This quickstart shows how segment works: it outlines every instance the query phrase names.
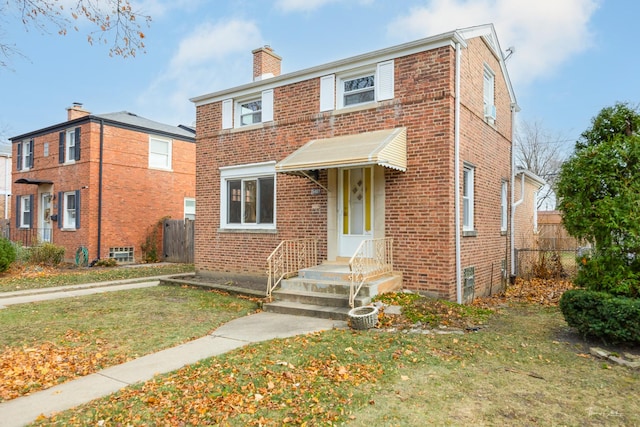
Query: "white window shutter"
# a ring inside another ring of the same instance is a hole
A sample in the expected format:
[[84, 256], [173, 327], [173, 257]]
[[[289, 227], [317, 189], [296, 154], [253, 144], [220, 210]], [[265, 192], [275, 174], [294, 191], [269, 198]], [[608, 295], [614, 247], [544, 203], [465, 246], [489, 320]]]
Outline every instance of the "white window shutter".
[[269, 122], [274, 120], [274, 107], [273, 109], [274, 96], [273, 89], [269, 89], [271, 90], [266, 90], [262, 92], [262, 122]]
[[223, 101], [222, 102], [222, 129], [229, 129], [233, 127], [233, 99], [228, 99]]
[[335, 103], [335, 75], [331, 75], [320, 77], [320, 111], [329, 111], [334, 109]]
[[378, 101], [393, 99], [394, 97], [394, 60], [383, 62], [377, 64], [376, 89], [376, 97]]

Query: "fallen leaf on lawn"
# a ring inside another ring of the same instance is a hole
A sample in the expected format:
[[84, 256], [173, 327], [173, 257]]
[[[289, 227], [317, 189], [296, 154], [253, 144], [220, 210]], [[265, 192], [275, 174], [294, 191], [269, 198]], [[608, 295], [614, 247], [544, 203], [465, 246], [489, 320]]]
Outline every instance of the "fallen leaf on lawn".
[[409, 380], [409, 377], [405, 375], [401, 375], [401, 379], [402, 381], [406, 381]]

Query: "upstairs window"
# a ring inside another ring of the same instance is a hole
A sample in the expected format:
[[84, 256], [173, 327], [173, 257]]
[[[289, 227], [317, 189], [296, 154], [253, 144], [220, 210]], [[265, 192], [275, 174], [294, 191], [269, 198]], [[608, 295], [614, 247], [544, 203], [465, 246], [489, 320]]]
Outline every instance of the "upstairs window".
[[495, 75], [493, 71], [487, 66], [485, 66], [484, 71], [483, 97], [484, 113], [484, 117], [486, 121], [492, 124], [496, 121], [496, 110], [494, 98], [495, 88]]
[[240, 125], [243, 126], [259, 123], [262, 121], [262, 99], [254, 100], [239, 104], [240, 116]]
[[156, 137], [150, 137], [149, 142], [149, 168], [171, 170], [172, 166], [172, 141], [168, 139], [164, 139]]
[[27, 140], [29, 141], [24, 141], [17, 144], [17, 151], [16, 166], [17, 170], [24, 170], [28, 169], [33, 168], [33, 148], [34, 144], [33, 140]]
[[343, 94], [343, 106], [347, 107], [348, 106], [367, 103], [375, 101], [375, 78], [374, 74], [371, 74], [346, 80], [343, 80], [342, 84]]
[[59, 133], [59, 163], [72, 163], [80, 159], [81, 147], [81, 128], [70, 129]]
[[380, 101], [394, 99], [394, 61], [390, 60], [342, 74], [324, 76], [319, 79], [320, 87], [320, 111], [330, 111], [336, 108], [343, 108], [374, 103]]

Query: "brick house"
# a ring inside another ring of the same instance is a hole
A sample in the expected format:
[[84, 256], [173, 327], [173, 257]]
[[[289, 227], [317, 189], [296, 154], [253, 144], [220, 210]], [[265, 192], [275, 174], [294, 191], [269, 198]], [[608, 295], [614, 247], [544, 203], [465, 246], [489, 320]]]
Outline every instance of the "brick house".
[[13, 146], [13, 200], [15, 217], [12, 221], [11, 239], [30, 246], [36, 241], [51, 242], [65, 248], [65, 260], [74, 261], [77, 253], [84, 252], [90, 261], [105, 258], [114, 258], [120, 262], [133, 262], [142, 260], [141, 245], [161, 219], [167, 217], [180, 219], [195, 214], [195, 131], [185, 126], [172, 126], [160, 123], [126, 112], [93, 115], [77, 103], [67, 109], [67, 121], [11, 138]]
[[538, 221], [537, 198], [539, 190], [545, 185], [546, 181], [540, 177], [527, 170], [519, 169], [515, 171], [514, 180], [514, 196], [515, 200], [514, 205], [513, 215], [515, 235], [513, 241], [516, 249], [533, 249], [537, 247], [536, 237], [538, 230]]
[[512, 179], [512, 137], [514, 114], [518, 109], [493, 24], [454, 31], [286, 74], [280, 74], [280, 58], [269, 46], [254, 50], [254, 82], [192, 98], [196, 106], [198, 217], [196, 221], [196, 271], [199, 276], [234, 278], [258, 277], [266, 281], [267, 259], [281, 243], [310, 237], [317, 241], [318, 259], [324, 264], [347, 263], [368, 240], [385, 240], [391, 243], [393, 273], [401, 275], [403, 287], [438, 297], [461, 302], [499, 290], [508, 274], [510, 243], [510, 199]]

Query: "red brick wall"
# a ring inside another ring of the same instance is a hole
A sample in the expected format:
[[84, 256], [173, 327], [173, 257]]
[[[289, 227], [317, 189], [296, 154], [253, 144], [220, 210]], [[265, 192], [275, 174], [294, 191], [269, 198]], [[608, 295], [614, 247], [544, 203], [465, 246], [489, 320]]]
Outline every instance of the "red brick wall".
[[[302, 178], [277, 174], [277, 232], [257, 233], [219, 231], [220, 167], [281, 160], [309, 140], [400, 127], [407, 127], [407, 172], [385, 169], [385, 236], [395, 238], [395, 268], [404, 274], [404, 287], [455, 300], [454, 179], [454, 92], [455, 50], [450, 46], [395, 59], [395, 98], [371, 108], [319, 113], [319, 79], [274, 88], [274, 122], [251, 130], [221, 130], [220, 102], [197, 106], [197, 177], [198, 215], [196, 221], [196, 267], [199, 272], [236, 273], [265, 276], [267, 257], [281, 240], [312, 236], [318, 238], [323, 252], [327, 243], [327, 196], [324, 190], [318, 195], [311, 195], [311, 189], [318, 186]], [[475, 200], [475, 222], [478, 236], [462, 238], [462, 267], [476, 266], [476, 295], [485, 293], [500, 282], [500, 261], [506, 257], [507, 236], [500, 233], [501, 181], [509, 178], [511, 124], [508, 94], [500, 77], [497, 62], [483, 42], [472, 41], [463, 52], [462, 75], [461, 154], [460, 177], [462, 177], [462, 160], [476, 165]], [[482, 102], [483, 62], [489, 63], [496, 73], [496, 101], [500, 117], [493, 127], [484, 122]], [[327, 184], [327, 170], [320, 172], [320, 182]]]
[[[183, 218], [185, 197], [195, 197], [195, 143], [173, 139], [172, 146], [172, 171], [153, 170], [148, 168], [148, 150], [149, 134], [106, 125], [104, 129], [102, 219], [100, 256], [107, 259], [110, 247], [124, 247], [133, 246], [136, 260], [140, 260], [142, 255], [140, 245], [146, 237], [149, 229], [164, 217]], [[81, 228], [73, 231], [60, 230], [53, 222], [53, 243], [66, 247], [65, 259], [72, 261], [79, 246], [88, 247], [90, 260], [97, 258], [99, 186], [100, 123], [86, 123], [81, 126], [81, 160], [71, 165], [59, 165], [58, 160], [58, 131], [34, 138], [34, 168], [26, 172], [14, 170], [14, 180], [23, 177], [53, 180], [53, 189], [56, 199], [53, 203], [53, 213], [57, 213], [57, 198], [60, 191], [81, 191]], [[34, 194], [34, 227], [38, 227], [37, 220], [37, 185], [14, 185], [14, 196]], [[44, 142], [49, 142], [49, 157], [44, 157]]]

